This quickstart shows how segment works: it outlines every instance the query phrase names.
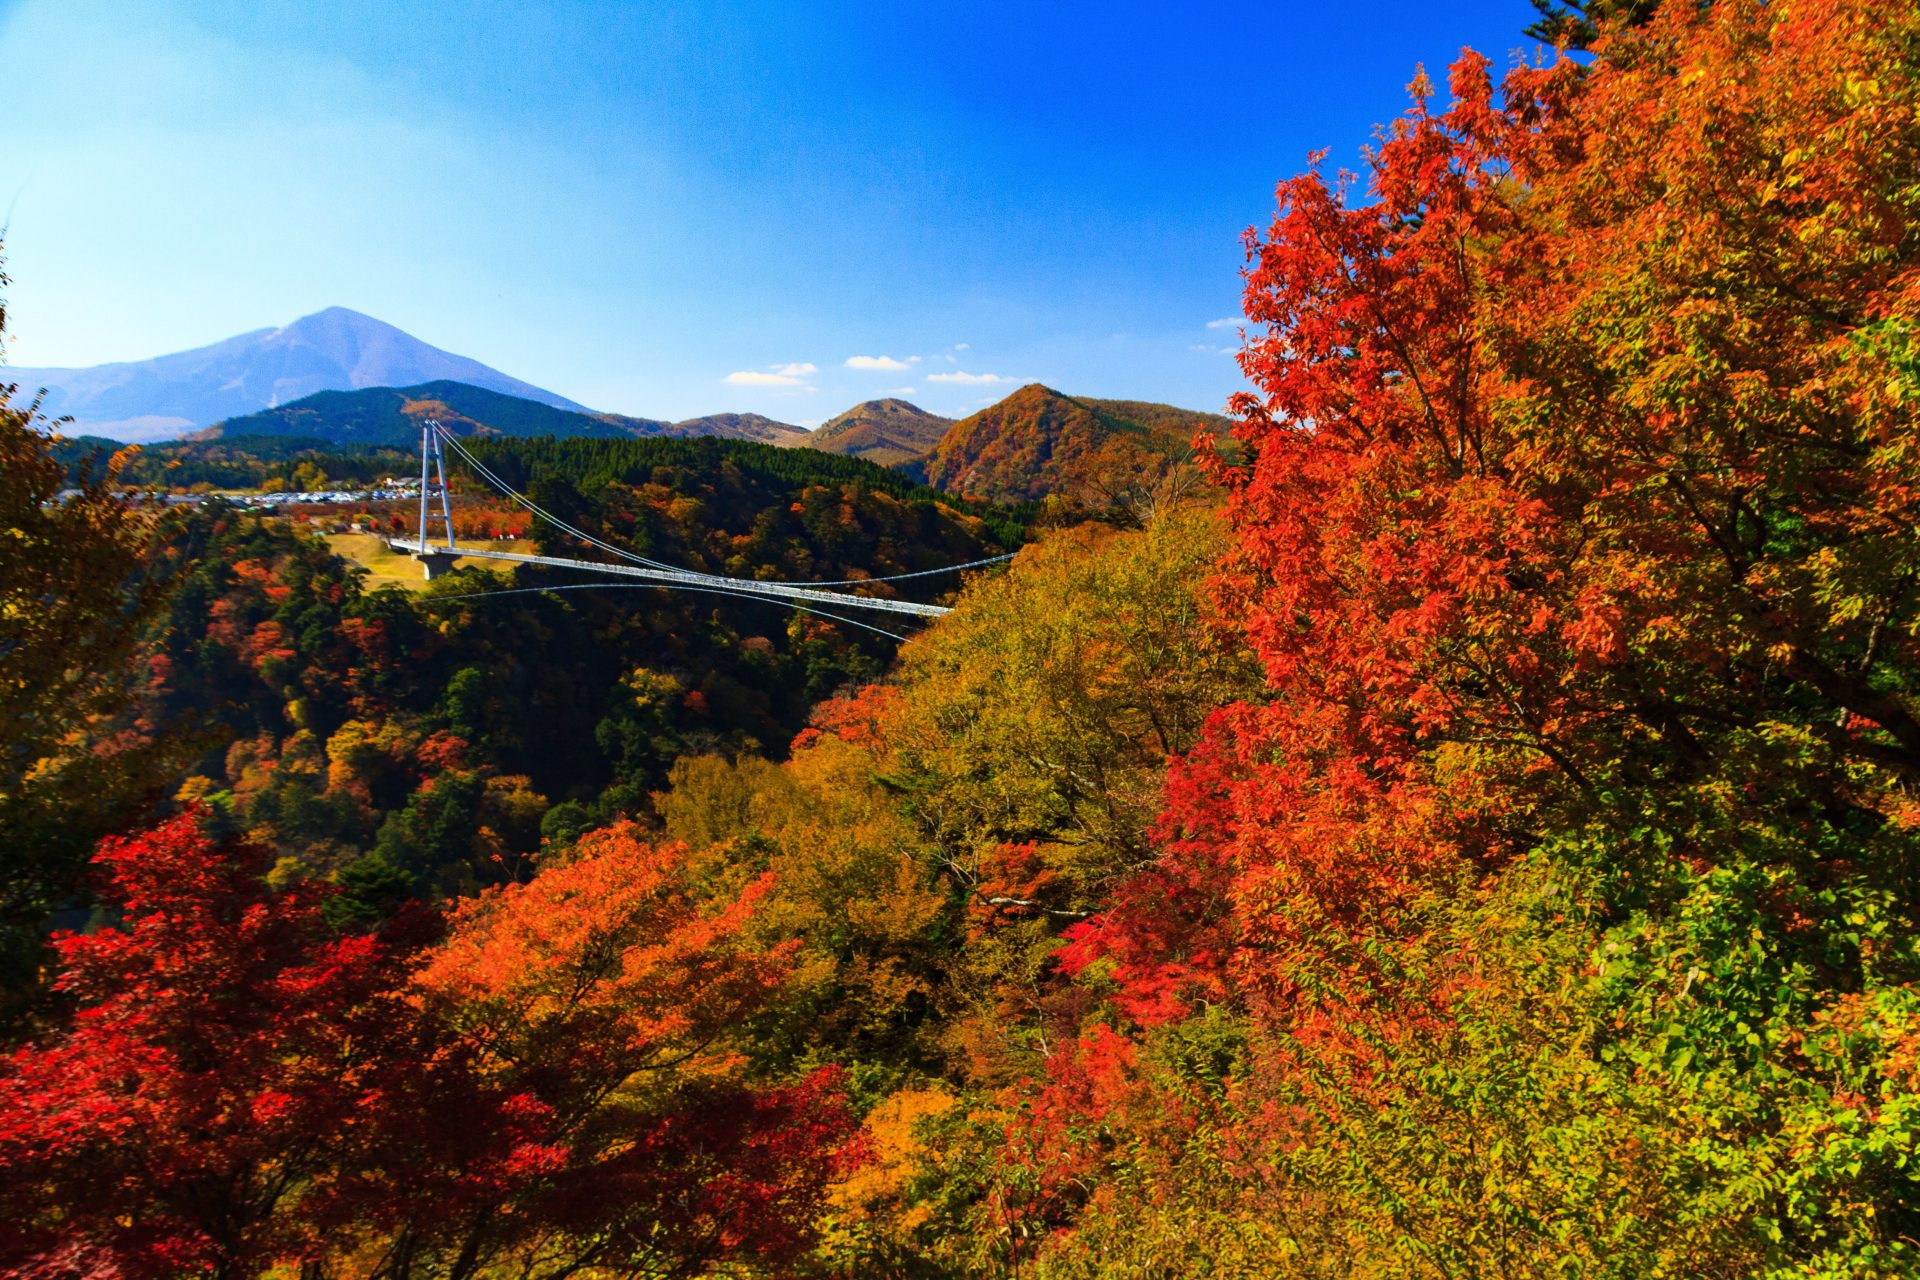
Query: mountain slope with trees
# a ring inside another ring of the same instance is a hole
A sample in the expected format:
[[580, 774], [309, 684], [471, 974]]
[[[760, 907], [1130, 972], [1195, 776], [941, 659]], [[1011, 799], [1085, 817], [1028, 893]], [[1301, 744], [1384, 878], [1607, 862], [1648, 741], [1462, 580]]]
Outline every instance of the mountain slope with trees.
[[1137, 402], [1074, 398], [1036, 383], [1018, 390], [996, 404], [951, 425], [922, 463], [929, 482], [944, 490], [1001, 501], [1033, 501], [1053, 495], [1069, 496], [1096, 508], [1108, 506], [1118, 496], [1155, 483], [1192, 461], [1195, 436], [1223, 436], [1228, 425], [1226, 417]]
[[808, 447], [823, 451], [864, 458], [883, 466], [899, 467], [919, 461], [933, 450], [955, 420], [934, 415], [896, 397], [865, 402], [846, 411], [815, 429], [805, 441]]

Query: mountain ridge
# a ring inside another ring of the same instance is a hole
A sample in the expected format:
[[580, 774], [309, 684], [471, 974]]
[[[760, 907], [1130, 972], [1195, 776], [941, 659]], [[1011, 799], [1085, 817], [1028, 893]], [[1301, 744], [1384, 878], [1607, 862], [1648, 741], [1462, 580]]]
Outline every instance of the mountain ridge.
[[609, 413], [572, 411], [448, 379], [403, 387], [377, 387], [346, 391], [320, 391], [291, 403], [224, 420], [184, 437], [191, 441], [210, 441], [238, 436], [299, 437], [339, 444], [407, 446], [417, 441], [420, 424], [429, 419], [441, 422], [458, 435], [576, 438], [715, 437], [779, 444], [802, 443], [806, 429], [751, 414], [718, 414], [676, 423]]
[[470, 359], [428, 344], [381, 320], [336, 305], [278, 327], [253, 330], [212, 344], [147, 359], [74, 368], [0, 368], [0, 378], [30, 392], [46, 388], [42, 410], [51, 417], [72, 417], [71, 430], [137, 443], [173, 437], [213, 423], [288, 404], [320, 391], [345, 391], [455, 381], [568, 411], [590, 413], [586, 406]]
[[956, 420], [936, 415], [898, 398], [883, 398], [859, 403], [818, 427], [806, 442], [808, 446], [823, 451], [864, 458], [884, 466], [901, 467], [925, 458]]
[[711, 436], [721, 438], [751, 439], [782, 446], [803, 445], [812, 434], [805, 427], [772, 419], [760, 414], [724, 412], [705, 415], [668, 424], [665, 434], [685, 436]]
[[861, 459], [899, 471], [956, 495], [1019, 503], [1061, 496], [1095, 508], [1138, 499], [1173, 474], [1188, 470], [1195, 436], [1223, 435], [1229, 424], [1224, 417], [1153, 402], [1072, 397], [1036, 382], [957, 422], [896, 399], [862, 402], [813, 431], [750, 413], [720, 413], [674, 422], [608, 413], [574, 412], [453, 381], [404, 387], [320, 392], [289, 404], [222, 421], [185, 437], [186, 442], [210, 443], [239, 437], [311, 440], [334, 446], [415, 447], [423, 421], [438, 421], [459, 436], [523, 438], [715, 438], [753, 441]]
[[1151, 485], [1188, 462], [1196, 434], [1224, 435], [1230, 423], [1225, 417], [1153, 402], [1072, 397], [1036, 382], [953, 424], [923, 460], [927, 482], [946, 491], [1006, 502], [1034, 501], [1060, 494], [1103, 506], [1125, 490]]

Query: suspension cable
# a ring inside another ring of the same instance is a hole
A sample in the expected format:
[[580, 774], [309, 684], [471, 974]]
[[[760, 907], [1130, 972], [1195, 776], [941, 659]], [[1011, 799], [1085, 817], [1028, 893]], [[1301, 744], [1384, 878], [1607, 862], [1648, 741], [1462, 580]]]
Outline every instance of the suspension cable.
[[816, 581], [810, 580], [768, 580], [768, 585], [795, 586], [831, 586], [894, 582], [967, 570], [1008, 561], [1018, 555], [1017, 551], [939, 568], [898, 574], [855, 579], [829, 580]]
[[508, 595], [576, 590], [631, 589], [686, 590], [772, 604], [864, 629], [904, 643], [910, 638], [855, 619], [848, 618], [779, 598], [757, 594], [676, 583], [633, 583], [593, 582], [536, 587], [515, 588], [450, 595], [435, 595], [422, 597], [424, 603], [466, 600]]
[[540, 518], [587, 543], [631, 562], [652, 568], [675, 572], [686, 572], [673, 566], [634, 554], [576, 528], [547, 511], [514, 490], [465, 450], [451, 434], [442, 430], [441, 434], [454, 449], [487, 480], [506, 496], [519, 503]]
[[[590, 544], [629, 561], [648, 567], [679, 573], [696, 572], [630, 552], [571, 526], [519, 494], [469, 453], [452, 434], [436, 424], [436, 429], [448, 444], [483, 477], [502, 493], [560, 529]], [[1017, 551], [934, 569], [857, 579], [827, 580], [753, 580], [769, 586], [821, 587], [902, 581], [987, 566], [1013, 559]]]

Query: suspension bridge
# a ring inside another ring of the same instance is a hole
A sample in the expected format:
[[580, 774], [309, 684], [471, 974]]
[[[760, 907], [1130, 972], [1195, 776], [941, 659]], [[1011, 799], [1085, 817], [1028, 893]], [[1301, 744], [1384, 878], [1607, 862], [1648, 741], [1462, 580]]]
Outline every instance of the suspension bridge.
[[[829, 613], [821, 606], [937, 618], [951, 611], [944, 606], [831, 590], [928, 577], [988, 566], [1013, 558], [1011, 553], [931, 570], [869, 578], [816, 583], [744, 579], [689, 570], [641, 556], [588, 533], [550, 513], [516, 491], [463, 447], [458, 438], [431, 420], [422, 427], [420, 497], [416, 539], [389, 538], [390, 549], [418, 558], [429, 581], [447, 573], [460, 558], [475, 558], [568, 569], [635, 580], [627, 583], [575, 584], [649, 586], [759, 599], [861, 626], [867, 625]], [[543, 523], [622, 561], [617, 563], [528, 554], [458, 544], [454, 534], [446, 472], [445, 450], [450, 448], [485, 483]], [[443, 541], [436, 540], [429, 530], [432, 521], [440, 522]], [[570, 589], [555, 587], [528, 590]]]

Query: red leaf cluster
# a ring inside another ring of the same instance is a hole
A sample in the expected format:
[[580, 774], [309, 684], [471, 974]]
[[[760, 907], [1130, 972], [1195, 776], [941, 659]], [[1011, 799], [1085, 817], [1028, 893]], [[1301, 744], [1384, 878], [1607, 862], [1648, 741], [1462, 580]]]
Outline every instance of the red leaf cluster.
[[165, 1277], [189, 1273], [258, 1274], [276, 1265], [352, 1253], [374, 1272], [433, 1256], [499, 1258], [534, 1240], [603, 1260], [778, 1258], [803, 1248], [824, 1185], [857, 1149], [834, 1071], [770, 1089], [736, 1078], [731, 1057], [708, 1049], [720, 1029], [777, 988], [782, 956], [742, 945], [739, 931], [764, 886], [717, 912], [699, 911], [677, 883], [678, 855], [608, 832], [587, 857], [461, 910], [445, 943], [423, 913], [405, 914], [379, 936], [335, 934], [320, 911], [328, 890], [307, 884], [269, 893], [260, 849], [208, 839], [191, 813], [138, 837], [108, 843], [99, 854], [122, 925], [58, 938], [62, 990], [80, 1006], [68, 1031], [46, 1043], [16, 1051], [0, 1064], [0, 1267], [15, 1273]]

